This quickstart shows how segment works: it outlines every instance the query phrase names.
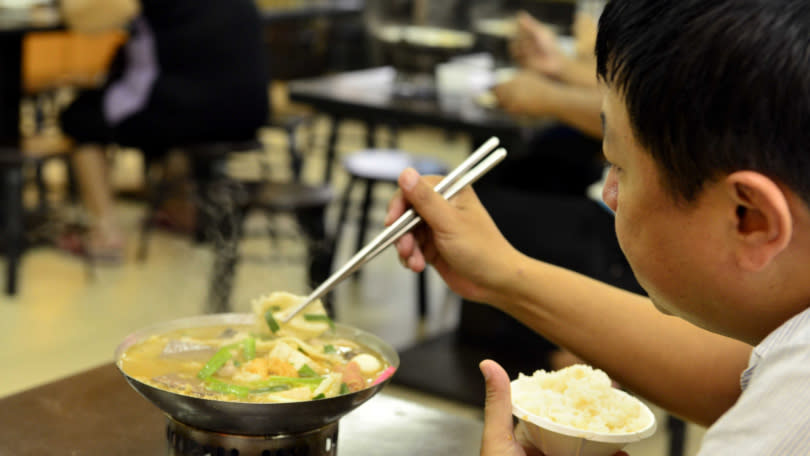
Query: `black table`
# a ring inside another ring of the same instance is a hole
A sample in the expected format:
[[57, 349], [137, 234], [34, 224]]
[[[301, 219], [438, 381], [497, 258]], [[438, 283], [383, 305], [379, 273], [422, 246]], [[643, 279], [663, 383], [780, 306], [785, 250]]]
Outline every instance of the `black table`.
[[413, 124], [433, 126], [452, 132], [470, 133], [476, 145], [492, 136], [497, 136], [510, 153], [521, 153], [526, 140], [531, 133], [555, 123], [550, 120], [531, 120], [521, 121], [501, 111], [480, 106], [471, 97], [452, 103], [445, 103], [438, 97], [405, 97], [397, 95], [396, 84], [397, 72], [391, 67], [379, 67], [308, 79], [292, 80], [288, 86], [290, 99], [310, 106], [331, 116], [334, 121], [327, 149], [325, 181], [330, 181], [332, 164], [335, 158], [335, 146], [337, 139], [337, 124], [344, 119], [358, 119], [369, 125], [367, 140], [368, 146], [373, 147], [373, 133], [375, 125], [404, 125]]
[[54, 9], [39, 8], [35, 10], [18, 10], [0, 9], [0, 184], [3, 194], [0, 206], [3, 210], [2, 221], [4, 228], [3, 248], [8, 260], [6, 278], [6, 292], [11, 295], [16, 293], [17, 269], [23, 243], [22, 170], [23, 157], [20, 148], [20, 107], [22, 95], [23, 41], [25, 34], [32, 32], [57, 30], [61, 27], [60, 18]]
[[333, 0], [331, 1], [313, 1], [301, 6], [287, 7], [259, 7], [262, 20], [265, 25], [288, 21], [318, 19], [324, 18], [329, 19], [356, 16], [362, 14], [366, 3], [362, 0]]

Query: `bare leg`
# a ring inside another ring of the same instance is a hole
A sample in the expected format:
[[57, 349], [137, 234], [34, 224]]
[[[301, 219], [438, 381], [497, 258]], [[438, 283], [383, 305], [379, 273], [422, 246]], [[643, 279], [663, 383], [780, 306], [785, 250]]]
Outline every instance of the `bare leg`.
[[73, 156], [73, 165], [83, 204], [88, 212], [92, 216], [88, 250], [120, 250], [123, 242], [123, 236], [114, 215], [114, 203], [112, 190], [108, 175], [107, 165], [103, 148], [97, 145], [83, 145], [78, 147]]

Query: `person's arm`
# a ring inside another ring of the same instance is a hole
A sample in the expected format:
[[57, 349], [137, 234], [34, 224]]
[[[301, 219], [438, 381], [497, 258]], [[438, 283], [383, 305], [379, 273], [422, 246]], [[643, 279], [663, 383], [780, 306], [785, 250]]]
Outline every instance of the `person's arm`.
[[710, 425], [733, 405], [741, 393], [739, 377], [747, 365], [752, 348], [744, 343], [703, 330], [683, 320], [660, 313], [648, 298], [616, 288], [573, 272], [519, 255], [511, 264], [516, 265], [504, 274], [499, 293], [494, 294], [491, 302], [549, 339], [603, 370], [624, 387], [677, 415], [706, 426]]
[[[453, 291], [470, 300], [490, 304], [507, 312], [537, 332], [603, 370], [629, 390], [682, 417], [704, 425], [710, 425], [733, 404], [740, 394], [739, 376], [746, 367], [751, 346], [707, 332], [679, 319], [661, 314], [647, 298], [624, 291], [570, 271], [531, 259], [514, 249], [503, 237], [471, 189], [465, 189], [449, 203], [433, 190], [437, 177], [421, 178], [410, 168], [400, 176], [401, 195], [391, 201], [387, 221], [391, 224], [410, 204], [426, 223], [414, 233], [406, 235], [397, 242], [398, 252], [405, 265], [416, 272], [422, 270], [427, 262], [431, 263]], [[550, 213], [549, 223], [555, 223]]]
[[519, 73], [512, 79], [496, 86], [493, 90], [499, 107], [507, 112], [516, 115], [523, 115], [541, 117], [545, 116], [552, 117], [595, 138], [601, 138], [602, 132], [602, 126], [600, 117], [602, 98], [602, 94], [597, 87], [574, 86], [555, 81], [538, 74], [524, 71]]
[[138, 0], [61, 0], [60, 5], [64, 20], [70, 29], [84, 33], [98, 33], [123, 28], [140, 13], [140, 4]]

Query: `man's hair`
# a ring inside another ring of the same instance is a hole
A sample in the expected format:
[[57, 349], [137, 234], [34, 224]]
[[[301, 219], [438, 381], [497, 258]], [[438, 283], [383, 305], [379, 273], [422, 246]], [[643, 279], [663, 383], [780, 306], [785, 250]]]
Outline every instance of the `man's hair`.
[[738, 170], [755, 170], [787, 186], [810, 203], [810, 0], [611, 0], [601, 16], [596, 47], [598, 77], [623, 97], [636, 140], [652, 155], [664, 177], [664, 184], [677, 200], [693, 201], [707, 181]]

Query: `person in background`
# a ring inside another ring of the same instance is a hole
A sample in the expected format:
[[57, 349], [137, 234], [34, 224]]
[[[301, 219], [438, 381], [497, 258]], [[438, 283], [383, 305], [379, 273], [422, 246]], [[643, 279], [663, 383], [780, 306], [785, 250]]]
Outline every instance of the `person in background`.
[[[500, 308], [618, 380], [623, 386], [676, 415], [708, 427], [699, 455], [754, 454], [805, 455], [810, 453], [810, 291], [806, 267], [810, 262], [810, 63], [810, 4], [802, 0], [611, 0], [600, 19], [596, 48], [598, 75], [603, 89], [604, 155], [611, 165], [602, 199], [615, 213], [615, 232], [634, 273], [649, 297], [633, 294], [525, 256], [506, 242], [470, 188], [448, 203], [431, 189], [437, 178], [422, 178], [411, 168], [400, 175], [401, 194], [392, 199], [386, 221], [393, 222], [410, 204], [426, 223], [396, 243], [401, 261], [416, 272], [430, 262], [453, 290], [466, 298]], [[482, 455], [524, 455], [526, 450], [515, 440], [507, 374], [492, 360], [480, 363], [488, 387]]]
[[68, 27], [88, 33], [120, 27], [128, 27], [130, 36], [113, 61], [107, 82], [101, 88], [82, 92], [61, 114], [61, 129], [76, 145], [73, 162], [82, 200], [91, 219], [87, 244], [72, 248], [96, 259], [118, 261], [122, 258], [124, 239], [113, 209], [113, 193], [107, 175], [105, 147], [112, 144], [140, 149], [147, 157], [163, 154], [171, 147], [211, 141], [238, 141], [255, 137], [258, 128], [266, 122], [269, 115], [268, 82], [259, 15], [252, 0], [62, 0], [61, 6]]

